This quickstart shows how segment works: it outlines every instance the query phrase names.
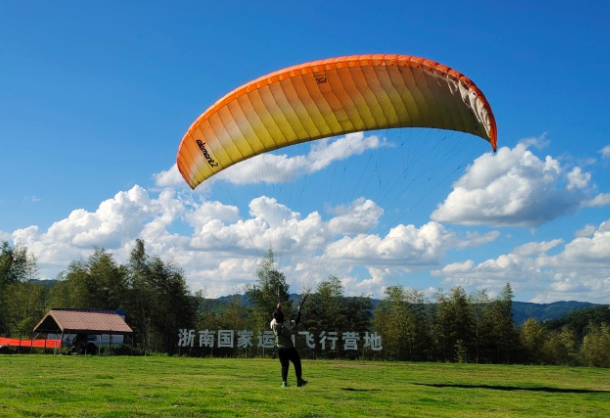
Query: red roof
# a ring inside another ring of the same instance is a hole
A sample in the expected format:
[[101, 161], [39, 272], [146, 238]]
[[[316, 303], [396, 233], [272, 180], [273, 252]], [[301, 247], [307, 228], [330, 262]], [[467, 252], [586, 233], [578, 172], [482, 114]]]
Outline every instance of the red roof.
[[133, 333], [132, 329], [128, 326], [120, 315], [116, 311], [100, 310], [55, 309], [51, 309], [34, 328], [34, 332], [50, 333], [48, 332], [70, 334], [80, 333], [95, 334], [129, 334]]

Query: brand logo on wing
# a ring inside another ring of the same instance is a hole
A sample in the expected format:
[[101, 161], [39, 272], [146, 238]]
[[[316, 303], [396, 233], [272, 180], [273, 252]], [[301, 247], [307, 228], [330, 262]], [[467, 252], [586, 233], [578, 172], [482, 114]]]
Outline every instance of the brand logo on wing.
[[195, 141], [198, 145], [204, 156], [204, 157], [211, 167], [218, 167], [219, 164], [213, 159], [206, 148], [206, 144], [202, 141], [200, 140]]

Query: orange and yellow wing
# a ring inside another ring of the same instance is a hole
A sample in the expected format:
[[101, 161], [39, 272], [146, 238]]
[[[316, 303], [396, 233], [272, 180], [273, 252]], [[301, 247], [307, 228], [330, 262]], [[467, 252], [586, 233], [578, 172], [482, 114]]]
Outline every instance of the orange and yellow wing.
[[177, 166], [185, 180], [193, 189], [207, 178], [232, 165], [262, 153], [302, 142], [359, 131], [405, 127], [422, 127], [453, 130], [476, 135], [490, 142], [495, 152], [497, 133], [495, 121], [490, 105], [483, 94], [470, 79], [448, 67], [426, 59], [401, 55], [360, 55], [321, 60], [287, 68], [257, 79], [231, 92], [214, 104], [195, 121], [184, 136], [178, 150]]

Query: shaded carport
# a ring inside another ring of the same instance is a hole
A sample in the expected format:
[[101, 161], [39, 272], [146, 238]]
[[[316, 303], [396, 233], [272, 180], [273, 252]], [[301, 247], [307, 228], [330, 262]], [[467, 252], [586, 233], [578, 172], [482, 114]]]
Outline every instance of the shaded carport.
[[87, 335], [109, 335], [111, 345], [113, 335], [121, 335], [128, 338], [133, 332], [120, 315], [115, 310], [83, 309], [71, 309], [63, 308], [61, 309], [51, 309], [40, 321], [33, 330], [34, 334], [60, 334], [62, 341], [65, 334]]

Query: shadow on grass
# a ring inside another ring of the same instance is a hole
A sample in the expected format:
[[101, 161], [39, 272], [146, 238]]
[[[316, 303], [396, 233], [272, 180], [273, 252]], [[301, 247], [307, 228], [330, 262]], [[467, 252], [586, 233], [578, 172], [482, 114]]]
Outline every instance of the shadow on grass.
[[340, 389], [344, 391], [361, 392], [365, 392], [380, 391], [380, 389], [367, 389], [355, 388], [351, 388], [347, 387], [349, 388], [342, 388]]
[[526, 387], [510, 386], [488, 385], [478, 385], [456, 384], [439, 384], [417, 383], [412, 383], [415, 385], [443, 388], [453, 388], [476, 389], [485, 389], [507, 391], [530, 391], [537, 392], [560, 393], [576, 393], [580, 394], [595, 393], [609, 393], [609, 391], [600, 390], [578, 389], [571, 389], [547, 387]]

